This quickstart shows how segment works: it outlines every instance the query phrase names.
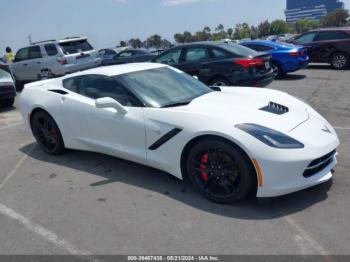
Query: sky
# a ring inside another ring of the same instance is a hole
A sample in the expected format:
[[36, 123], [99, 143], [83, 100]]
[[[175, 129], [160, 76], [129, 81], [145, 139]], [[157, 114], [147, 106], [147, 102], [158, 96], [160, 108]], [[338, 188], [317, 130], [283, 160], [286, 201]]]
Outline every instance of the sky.
[[[0, 32], [0, 52], [1, 54], [7, 45], [16, 50], [29, 44], [28, 35], [30, 34], [33, 41], [63, 38], [67, 36], [87, 36], [91, 44], [97, 49], [116, 46], [120, 40], [126, 40], [137, 37], [143, 40], [155, 33], [159, 34], [172, 42], [174, 33], [186, 31], [194, 32], [200, 30], [205, 26], [213, 28], [222, 23], [226, 28], [233, 27], [238, 23], [246, 22], [250, 24], [256, 24], [264, 20], [285, 19], [284, 12], [286, 5], [286, 0], [0, 0], [1, 15]], [[350, 0], [344, 0], [346, 8], [350, 8]]]

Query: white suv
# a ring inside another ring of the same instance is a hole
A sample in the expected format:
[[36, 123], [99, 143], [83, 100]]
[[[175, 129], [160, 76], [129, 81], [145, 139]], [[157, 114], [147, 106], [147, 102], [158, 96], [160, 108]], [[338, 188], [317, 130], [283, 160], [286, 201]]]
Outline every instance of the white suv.
[[99, 66], [101, 63], [101, 59], [97, 51], [90, 45], [85, 37], [76, 37], [60, 40], [51, 40], [34, 43], [31, 46], [19, 49], [11, 66], [12, 72], [17, 83], [27, 82], [64, 75], [70, 73], [82, 70]]

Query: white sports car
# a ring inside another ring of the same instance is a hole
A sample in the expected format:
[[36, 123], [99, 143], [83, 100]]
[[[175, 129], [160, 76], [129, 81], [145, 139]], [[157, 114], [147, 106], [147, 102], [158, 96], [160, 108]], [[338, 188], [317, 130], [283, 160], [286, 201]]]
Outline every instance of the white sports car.
[[329, 180], [332, 176], [332, 170], [336, 164], [336, 148], [340, 144], [335, 131], [326, 120], [308, 105], [285, 93], [273, 90], [241, 87], [223, 87], [209, 88], [190, 76], [169, 66], [150, 63], [141, 63], [97, 68], [69, 75], [64, 77], [32, 83], [25, 86], [20, 99], [21, 111], [26, 124], [33, 134], [41, 148], [49, 154], [60, 154], [66, 148], [98, 152], [126, 159], [163, 170], [181, 179], [187, 179], [205, 196], [213, 201], [226, 203], [244, 198], [251, 194], [255, 194], [259, 197], [268, 197], [281, 195], [300, 190]]

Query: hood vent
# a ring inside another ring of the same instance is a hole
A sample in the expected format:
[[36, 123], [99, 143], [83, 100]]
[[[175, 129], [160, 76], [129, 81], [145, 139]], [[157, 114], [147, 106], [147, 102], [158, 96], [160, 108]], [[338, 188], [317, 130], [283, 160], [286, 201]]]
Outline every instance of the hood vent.
[[279, 115], [281, 115], [289, 112], [289, 108], [285, 106], [272, 102], [268, 102], [270, 103], [266, 106], [262, 108], [260, 108], [260, 110], [268, 112]]

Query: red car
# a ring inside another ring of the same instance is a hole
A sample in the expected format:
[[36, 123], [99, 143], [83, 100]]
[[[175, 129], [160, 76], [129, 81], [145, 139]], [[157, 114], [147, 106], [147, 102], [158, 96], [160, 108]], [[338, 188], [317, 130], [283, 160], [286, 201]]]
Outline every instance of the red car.
[[310, 62], [322, 63], [326, 63], [331, 64], [333, 68], [338, 69], [343, 69], [350, 65], [350, 27], [347, 28], [326, 28], [313, 30], [303, 34], [289, 41], [290, 42], [295, 44], [302, 45], [308, 48], [308, 53], [310, 58]]

